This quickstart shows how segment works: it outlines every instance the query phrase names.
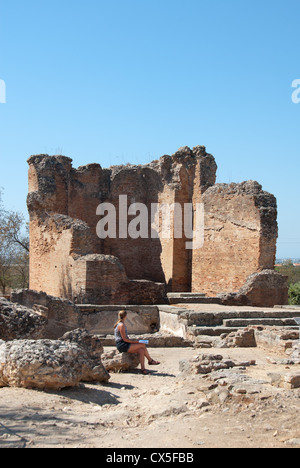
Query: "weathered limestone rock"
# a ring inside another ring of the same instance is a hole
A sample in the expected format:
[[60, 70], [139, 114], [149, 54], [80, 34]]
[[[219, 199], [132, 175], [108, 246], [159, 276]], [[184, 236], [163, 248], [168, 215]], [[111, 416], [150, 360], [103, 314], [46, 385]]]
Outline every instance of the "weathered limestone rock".
[[139, 363], [139, 355], [137, 354], [124, 353], [120, 353], [116, 350], [111, 350], [113, 351], [104, 352], [102, 356], [102, 362], [105, 368], [109, 372], [122, 372], [126, 371], [133, 370], [138, 367]]
[[2, 360], [0, 370], [0, 385], [5, 386], [44, 389], [58, 389], [75, 386], [80, 382], [82, 374], [81, 367], [78, 362], [82, 355], [82, 350], [76, 344], [70, 345], [70, 344], [47, 340], [20, 340], [8, 342], [1, 346], [1, 352]]
[[295, 372], [290, 372], [286, 374], [282, 373], [274, 372], [276, 373], [269, 373], [268, 375], [270, 379], [271, 385], [277, 387], [287, 389], [296, 389], [300, 388], [300, 372], [294, 371]]
[[38, 339], [44, 337], [47, 324], [47, 320], [44, 318], [36, 314], [30, 309], [19, 304], [12, 303], [4, 298], [0, 298], [0, 339], [6, 341], [23, 338], [32, 339]]
[[282, 383], [282, 387], [288, 389], [295, 389], [300, 388], [300, 372], [293, 372], [284, 376], [283, 382]]
[[298, 341], [299, 342], [295, 343], [292, 349], [291, 359], [300, 364], [300, 342]]
[[[85, 329], [85, 324], [80, 319], [80, 314], [75, 305], [71, 301], [57, 297], [51, 296], [41, 291], [39, 292], [27, 289], [23, 289], [21, 290], [14, 290], [11, 295], [11, 302], [16, 305], [21, 304], [31, 310], [35, 317], [45, 321], [44, 333], [39, 338], [59, 339], [64, 333], [80, 327]], [[27, 337], [21, 334], [20, 338], [25, 338]]]
[[247, 305], [255, 307], [274, 307], [275, 305], [286, 304], [288, 303], [288, 278], [272, 270], [262, 270], [264, 271], [253, 273], [247, 278], [245, 283], [237, 293], [220, 294], [216, 295], [220, 299], [222, 304], [232, 306], [242, 306]]
[[64, 335], [60, 340], [61, 341], [68, 342], [72, 344], [75, 343], [83, 349], [88, 359], [81, 360], [82, 364], [82, 372], [81, 381], [89, 382], [96, 381], [100, 382], [109, 380], [109, 376], [104, 367], [101, 358], [101, 356], [104, 350], [102, 345], [101, 340], [97, 335], [93, 335], [89, 334], [87, 330], [77, 329], [69, 332]]
[[[81, 381], [91, 381], [104, 382], [109, 379], [109, 375], [105, 370], [101, 362], [100, 356], [102, 348], [99, 342], [96, 338], [90, 337], [84, 332], [78, 331], [71, 336], [67, 336], [61, 340], [17, 340], [0, 343], [0, 386], [5, 386], [44, 389], [58, 389], [76, 386]], [[93, 351], [96, 342], [97, 351]]]
[[263, 270], [263, 271], [255, 273], [249, 276], [245, 284], [238, 293], [238, 295], [247, 297], [249, 305], [256, 307], [272, 307], [275, 305], [284, 304], [288, 304], [288, 278], [272, 270]]

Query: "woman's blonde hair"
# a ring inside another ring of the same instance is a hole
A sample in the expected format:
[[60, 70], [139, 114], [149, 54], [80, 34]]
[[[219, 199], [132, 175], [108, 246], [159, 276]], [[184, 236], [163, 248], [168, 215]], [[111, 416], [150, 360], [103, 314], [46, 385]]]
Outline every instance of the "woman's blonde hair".
[[114, 326], [115, 329], [118, 325], [118, 324], [122, 322], [127, 315], [127, 312], [124, 310], [123, 310], [119, 312], [118, 316], [118, 320]]

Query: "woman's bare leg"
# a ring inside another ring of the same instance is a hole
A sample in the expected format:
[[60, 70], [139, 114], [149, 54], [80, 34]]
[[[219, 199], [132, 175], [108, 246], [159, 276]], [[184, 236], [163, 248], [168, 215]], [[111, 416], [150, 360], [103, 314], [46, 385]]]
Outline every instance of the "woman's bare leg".
[[146, 345], [143, 346], [145, 346], [144, 351], [145, 356], [149, 362], [150, 360], [151, 362], [152, 358], [150, 356], [148, 351]]
[[141, 366], [141, 370], [144, 370], [145, 368], [145, 356], [144, 351], [142, 348], [139, 352], [139, 357]]
[[130, 347], [128, 352], [131, 353], [139, 353], [140, 348], [141, 349], [144, 351], [144, 355], [147, 359], [148, 361], [152, 361], [152, 360], [151, 356], [150, 356], [148, 351], [146, 345], [142, 343], [138, 344], [132, 344]]
[[145, 351], [144, 347], [140, 344], [132, 344], [129, 349], [128, 352], [128, 353], [135, 354], [139, 354], [141, 369], [144, 370], [145, 368]]

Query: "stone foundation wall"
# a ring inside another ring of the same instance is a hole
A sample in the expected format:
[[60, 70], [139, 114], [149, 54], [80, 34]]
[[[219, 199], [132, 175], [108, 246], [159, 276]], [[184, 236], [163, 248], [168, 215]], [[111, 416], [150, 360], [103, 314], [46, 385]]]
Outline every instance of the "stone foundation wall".
[[[118, 319], [118, 314], [120, 310], [126, 310], [128, 315], [126, 324], [129, 333], [138, 335], [152, 333], [160, 328], [159, 308], [155, 306], [132, 305], [128, 306], [124, 305], [115, 306], [109, 305], [96, 306], [86, 305], [77, 305], [68, 300], [54, 297], [44, 293], [26, 289], [14, 291], [11, 296], [11, 303], [7, 301], [11, 308], [17, 307], [22, 311], [22, 306], [27, 310], [32, 312], [32, 316], [39, 326], [42, 331], [39, 331], [43, 338], [56, 339], [60, 338], [66, 332], [79, 328], [85, 329], [95, 335], [99, 334], [103, 335], [107, 334], [112, 335], [114, 330], [114, 325]], [[28, 329], [31, 322], [27, 319], [23, 321]], [[2, 309], [0, 303], [0, 318], [1, 320]], [[41, 324], [37, 321], [41, 317]], [[5, 339], [2, 334], [0, 339]], [[15, 339], [16, 336], [10, 339]]]

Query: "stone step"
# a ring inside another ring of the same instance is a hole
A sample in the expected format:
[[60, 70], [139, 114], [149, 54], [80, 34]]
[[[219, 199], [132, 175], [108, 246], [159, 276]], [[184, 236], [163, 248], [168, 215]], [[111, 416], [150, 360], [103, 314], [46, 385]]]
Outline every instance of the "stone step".
[[220, 298], [212, 297], [205, 297], [205, 295], [193, 295], [195, 296], [191, 296], [185, 297], [184, 296], [178, 297], [169, 297], [168, 295], [168, 300], [170, 305], [177, 304], [221, 304], [221, 300]]
[[173, 292], [167, 294], [168, 298], [185, 298], [202, 297], [206, 297], [206, 294], [202, 293], [198, 293], [182, 292]]
[[[239, 310], [235, 310], [223, 312], [212, 312], [214, 313], [207, 312], [185, 311], [180, 313], [180, 318], [186, 322], [188, 326], [196, 325], [197, 326], [222, 326], [225, 321], [232, 320], [236, 320], [245, 322], [249, 320], [259, 320], [258, 325], [262, 324], [261, 320], [268, 320], [270, 325], [272, 320], [290, 320], [290, 325], [292, 326], [297, 325], [293, 317], [299, 317], [300, 315], [298, 311], [287, 311], [289, 310], [275, 311], [271, 309], [268, 311], [247, 310], [243, 311]], [[233, 322], [233, 324], [227, 326], [239, 327], [248, 325], [238, 325], [238, 322]], [[273, 324], [280, 325], [279, 323], [275, 323]]]
[[239, 329], [239, 327], [230, 327], [232, 328], [221, 326], [214, 327], [196, 326], [192, 326], [187, 328], [187, 335], [195, 337], [200, 336], [213, 336], [211, 337], [219, 336], [223, 334], [228, 334], [232, 332], [237, 332]]
[[[226, 325], [213, 327], [197, 326], [195, 326], [187, 327], [187, 335], [192, 336], [219, 336], [223, 334], [228, 334], [232, 332], [236, 332], [241, 328], [245, 328], [248, 326], [255, 325], [254, 323], [250, 323], [245, 321], [244, 325], [235, 327], [231, 326], [230, 327]], [[287, 328], [292, 330], [296, 330], [300, 329], [296, 326], [290, 325], [283, 325]], [[261, 323], [257, 325], [262, 325]]]
[[226, 319], [223, 321], [224, 327], [231, 327], [229, 328], [235, 327], [240, 328], [254, 325], [269, 326], [274, 326], [283, 327], [287, 326], [291, 327], [297, 325], [293, 318], [246, 318], [244, 319]]

